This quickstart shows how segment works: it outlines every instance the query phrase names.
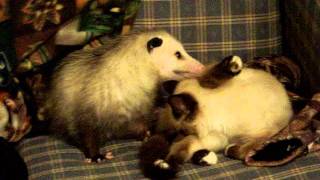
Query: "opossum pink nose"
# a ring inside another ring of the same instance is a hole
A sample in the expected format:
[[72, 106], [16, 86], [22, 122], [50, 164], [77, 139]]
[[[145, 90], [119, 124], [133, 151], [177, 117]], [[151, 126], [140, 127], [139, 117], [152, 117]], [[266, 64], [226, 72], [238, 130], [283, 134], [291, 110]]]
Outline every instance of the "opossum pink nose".
[[191, 70], [193, 73], [200, 74], [205, 70], [205, 66], [199, 62], [199, 63], [194, 64], [191, 66]]

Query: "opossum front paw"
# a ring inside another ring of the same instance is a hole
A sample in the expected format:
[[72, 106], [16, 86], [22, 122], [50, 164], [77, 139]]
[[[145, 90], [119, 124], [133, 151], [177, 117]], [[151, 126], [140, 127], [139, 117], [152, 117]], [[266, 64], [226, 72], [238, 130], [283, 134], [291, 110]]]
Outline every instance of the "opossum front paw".
[[201, 150], [200, 150], [194, 153], [191, 160], [194, 164], [202, 165], [203, 166], [207, 166], [212, 165], [217, 163], [218, 161], [217, 155], [213, 152], [205, 149]]
[[106, 158], [104, 159], [110, 160], [114, 158], [114, 157], [111, 151], [110, 151], [106, 153], [104, 157]]
[[170, 166], [166, 161], [162, 159], [157, 159], [159, 160], [154, 161], [154, 166], [159, 167], [161, 169], [169, 169], [170, 167]]
[[96, 155], [95, 156], [90, 158], [86, 158], [85, 161], [87, 163], [99, 163], [103, 162], [106, 158], [106, 157], [100, 154]]
[[147, 131], [143, 139], [143, 142], [145, 142], [149, 140], [151, 136], [151, 132], [149, 131]]

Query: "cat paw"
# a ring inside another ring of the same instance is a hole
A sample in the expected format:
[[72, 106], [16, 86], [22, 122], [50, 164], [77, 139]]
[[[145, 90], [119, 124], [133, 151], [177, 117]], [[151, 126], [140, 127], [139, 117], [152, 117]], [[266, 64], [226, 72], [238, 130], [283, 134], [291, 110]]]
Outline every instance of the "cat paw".
[[191, 160], [194, 164], [202, 165], [203, 166], [207, 166], [212, 165], [217, 163], [218, 161], [217, 155], [213, 152], [205, 149], [201, 150], [200, 150], [194, 153]]
[[241, 58], [238, 56], [232, 56], [232, 58], [230, 62], [229, 63], [229, 68], [232, 73], [237, 74], [241, 71], [243, 67], [243, 63]]
[[212, 165], [217, 163], [218, 162], [218, 158], [216, 154], [213, 152], [209, 152], [209, 154], [208, 154], [204, 157], [202, 158], [202, 162], [204, 162], [209, 165]]
[[162, 159], [157, 159], [159, 160], [154, 161], [154, 166], [159, 167], [161, 169], [169, 169], [170, 167], [170, 166], [166, 161]]

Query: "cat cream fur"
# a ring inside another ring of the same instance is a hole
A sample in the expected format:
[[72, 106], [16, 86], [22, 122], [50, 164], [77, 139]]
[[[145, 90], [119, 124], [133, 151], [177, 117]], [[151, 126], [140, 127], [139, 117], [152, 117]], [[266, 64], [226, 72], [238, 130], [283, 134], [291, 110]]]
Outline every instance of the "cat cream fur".
[[244, 68], [240, 74], [231, 79], [222, 86], [215, 89], [209, 89], [201, 87], [196, 79], [185, 80], [178, 84], [174, 94], [189, 93], [198, 101], [199, 110], [195, 119], [191, 122], [191, 126], [195, 129], [198, 137], [190, 148], [191, 155], [197, 150], [205, 148], [215, 152], [224, 149], [229, 143], [233, 143], [232, 140], [239, 138], [243, 140], [271, 136], [287, 125], [292, 115], [291, 105], [285, 90], [280, 82], [273, 76], [263, 71], [254, 69]]
[[179, 170], [179, 166], [185, 162], [190, 160], [194, 163], [202, 165], [208, 165], [218, 163], [218, 158], [216, 153], [235, 144], [239, 145], [242, 147], [233, 151], [235, 157], [242, 157], [247, 153], [250, 146], [254, 145], [255, 142], [271, 137], [287, 125], [293, 114], [291, 104], [285, 89], [281, 83], [272, 75], [261, 70], [243, 67], [242, 60], [237, 56], [228, 56], [219, 63], [208, 67], [208, 71], [198, 78], [188, 79], [178, 82], [172, 95], [168, 98], [168, 102], [164, 108], [159, 110], [158, 116], [159, 116], [155, 130], [156, 134], [143, 144], [139, 152], [140, 164], [145, 175], [149, 177], [173, 177]]

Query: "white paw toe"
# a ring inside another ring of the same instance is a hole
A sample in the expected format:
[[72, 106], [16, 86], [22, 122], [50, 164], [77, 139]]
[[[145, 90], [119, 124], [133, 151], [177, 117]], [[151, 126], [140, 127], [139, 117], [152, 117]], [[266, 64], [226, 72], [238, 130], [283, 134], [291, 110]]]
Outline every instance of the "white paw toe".
[[238, 56], [233, 56], [231, 62], [232, 66], [230, 67], [231, 71], [235, 73], [240, 71], [241, 70], [243, 66], [242, 59]]
[[170, 166], [168, 163], [161, 159], [159, 159], [155, 161], [154, 164], [156, 166], [160, 167], [162, 169], [168, 169]]
[[205, 156], [200, 160], [203, 162], [205, 162], [210, 165], [216, 164], [218, 162], [218, 158], [216, 154], [213, 152], [209, 152], [209, 154]]
[[87, 163], [92, 163], [92, 160], [90, 158], [86, 158], [85, 161]]

